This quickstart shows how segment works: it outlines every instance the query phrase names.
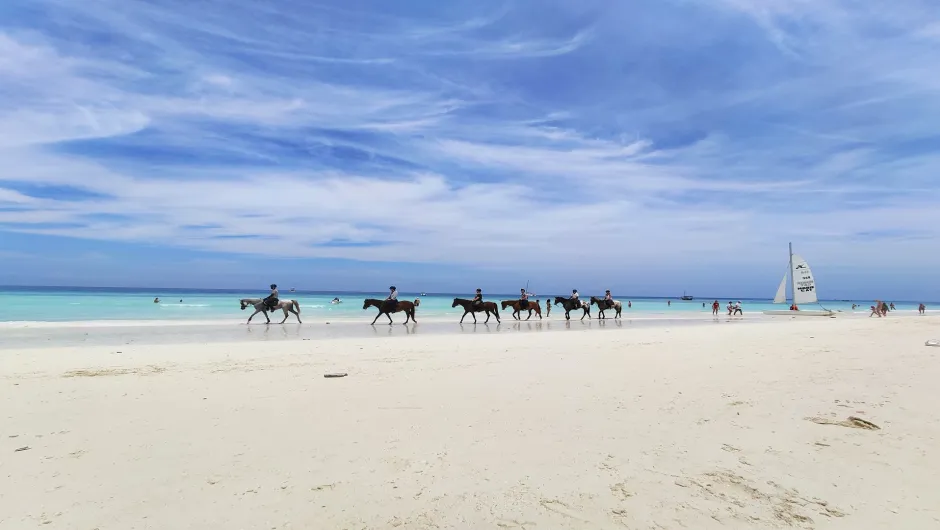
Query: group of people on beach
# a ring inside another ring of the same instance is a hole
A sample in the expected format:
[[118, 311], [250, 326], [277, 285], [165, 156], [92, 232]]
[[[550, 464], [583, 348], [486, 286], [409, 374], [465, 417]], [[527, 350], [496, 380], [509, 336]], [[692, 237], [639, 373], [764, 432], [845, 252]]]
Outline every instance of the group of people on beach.
[[[740, 300], [735, 302], [729, 301], [726, 307], [727, 311], [727, 315], [731, 316], [738, 315], [743, 315], [742, 304]], [[716, 316], [719, 314], [720, 308], [720, 302], [716, 299], [712, 304], [712, 314]], [[703, 301], [703, 308], [705, 304]]]

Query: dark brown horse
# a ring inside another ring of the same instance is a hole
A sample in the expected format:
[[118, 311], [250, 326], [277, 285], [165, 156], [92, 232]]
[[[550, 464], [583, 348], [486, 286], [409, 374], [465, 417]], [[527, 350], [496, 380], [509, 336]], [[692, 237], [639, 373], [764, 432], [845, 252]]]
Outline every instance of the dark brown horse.
[[[512, 307], [513, 311], [512, 316], [514, 319], [521, 320], [520, 309], [520, 300], [505, 300], [501, 302], [501, 309], [505, 310], [509, 307]], [[540, 319], [542, 318], [541, 309], [538, 300], [532, 301], [530, 300], [527, 307], [528, 313], [526, 320], [530, 319], [534, 310]]]
[[460, 322], [462, 323], [467, 313], [473, 315], [474, 323], [478, 323], [475, 316], [475, 312], [486, 312], [487, 317], [485, 323], [487, 323], [490, 317], [491, 313], [496, 316], [497, 322], [501, 322], [500, 321], [497, 305], [492, 302], [484, 302], [478, 305], [471, 300], [455, 298], [451, 307], [455, 308], [459, 305], [463, 308], [465, 312], [461, 318]]
[[555, 297], [554, 300], [555, 305], [561, 304], [565, 311], [565, 316], [566, 320], [570, 320], [570, 311], [578, 309], [583, 309], [584, 313], [581, 318], [582, 321], [585, 316], [590, 317], [590, 303], [579, 300], [575, 301], [562, 297]]
[[620, 301], [612, 300], [609, 308], [606, 299], [592, 296], [590, 300], [591, 305], [598, 305], [598, 318], [602, 319], [606, 318], [605, 313], [606, 309], [611, 309], [615, 310], [615, 314], [614, 318], [621, 318], [622, 304]]
[[389, 320], [389, 326], [394, 322], [389, 313], [406, 312], [406, 319], [404, 324], [408, 323], [409, 319], [416, 323], [415, 314], [415, 308], [419, 303], [418, 299], [414, 302], [406, 301], [399, 301], [393, 308], [386, 300], [370, 299], [364, 299], [363, 311], [371, 307], [376, 307], [379, 311], [372, 323], [373, 326], [377, 320], [382, 314], [386, 314]]

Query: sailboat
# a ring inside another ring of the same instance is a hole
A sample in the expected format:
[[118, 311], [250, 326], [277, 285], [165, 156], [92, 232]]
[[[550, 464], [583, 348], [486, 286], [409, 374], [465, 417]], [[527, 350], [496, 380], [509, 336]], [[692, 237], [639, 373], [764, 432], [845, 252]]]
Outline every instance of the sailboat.
[[804, 316], [834, 316], [833, 312], [829, 310], [803, 310], [797, 308], [803, 304], [810, 304], [818, 302], [814, 279], [809, 265], [801, 256], [793, 254], [791, 242], [789, 246], [790, 259], [788, 269], [780, 283], [773, 301], [776, 304], [785, 304], [787, 300], [786, 292], [787, 280], [789, 274], [792, 297], [791, 310], [778, 310], [764, 311], [763, 313], [769, 315]]

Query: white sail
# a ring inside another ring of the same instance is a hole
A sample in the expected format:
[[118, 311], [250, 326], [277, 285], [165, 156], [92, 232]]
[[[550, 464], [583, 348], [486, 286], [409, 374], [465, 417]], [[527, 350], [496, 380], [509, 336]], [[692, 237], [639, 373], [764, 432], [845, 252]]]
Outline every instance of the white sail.
[[792, 258], [793, 296], [793, 302], [797, 305], [815, 303], [817, 302], [817, 296], [814, 279], [808, 263], [801, 257], [794, 254]]
[[778, 304], [786, 302], [786, 286], [787, 274], [785, 273], [781, 281], [775, 296], [772, 303]]

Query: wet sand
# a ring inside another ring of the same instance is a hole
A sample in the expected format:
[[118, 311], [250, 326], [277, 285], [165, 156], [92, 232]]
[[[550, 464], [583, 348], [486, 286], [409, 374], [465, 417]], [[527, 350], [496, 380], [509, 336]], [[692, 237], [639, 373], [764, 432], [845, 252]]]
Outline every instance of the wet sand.
[[[541, 333], [501, 332], [281, 341], [246, 348], [246, 341], [160, 345], [93, 345], [6, 350], [0, 353], [0, 460], [0, 528], [197, 529], [264, 528], [548, 528], [777, 529], [937, 528], [940, 523], [940, 463], [936, 381], [940, 380], [940, 348], [924, 347], [924, 340], [940, 337], [940, 318], [786, 320], [742, 325], [596, 326]], [[347, 373], [344, 378], [323, 378], [333, 372]]]
[[500, 324], [493, 319], [487, 325], [481, 317], [476, 325], [469, 319], [461, 325], [452, 318], [423, 319], [418, 323], [402, 324], [402, 318], [392, 325], [382, 322], [372, 325], [367, 321], [336, 320], [329, 322], [306, 321], [302, 324], [289, 321], [284, 324], [257, 322], [246, 324], [242, 321], [209, 321], [189, 323], [161, 322], [105, 321], [53, 323], [32, 323], [27, 325], [9, 326], [0, 331], [0, 350], [83, 345], [102, 345], [115, 346], [133, 344], [145, 345], [303, 340], [312, 341], [352, 338], [373, 338], [421, 335], [440, 335], [533, 333], [567, 331], [631, 329], [646, 327], [682, 327], [698, 325], [737, 324], [769, 320], [756, 315], [747, 317], [689, 318], [639, 317], [619, 319], [553, 319], [515, 321], [504, 318]]

